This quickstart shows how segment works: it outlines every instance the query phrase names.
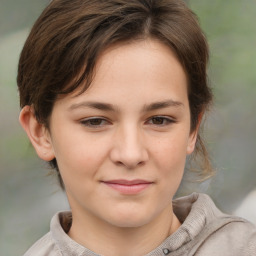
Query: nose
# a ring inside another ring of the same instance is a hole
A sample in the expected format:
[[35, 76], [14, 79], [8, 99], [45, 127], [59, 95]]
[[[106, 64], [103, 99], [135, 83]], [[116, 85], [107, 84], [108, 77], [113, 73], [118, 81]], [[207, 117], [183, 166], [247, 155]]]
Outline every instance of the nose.
[[113, 143], [113, 147], [110, 154], [111, 159], [114, 163], [118, 165], [122, 165], [129, 169], [133, 169], [146, 163], [148, 159], [148, 152], [146, 147], [144, 141], [143, 135], [139, 128], [129, 126], [124, 128], [120, 128], [116, 133]]

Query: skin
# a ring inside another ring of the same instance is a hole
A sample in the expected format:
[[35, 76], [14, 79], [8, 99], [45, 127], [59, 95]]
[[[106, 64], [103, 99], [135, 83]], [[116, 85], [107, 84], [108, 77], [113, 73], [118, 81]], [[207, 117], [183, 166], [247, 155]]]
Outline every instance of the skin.
[[[187, 155], [192, 153], [195, 146], [197, 131], [190, 132], [190, 114], [187, 89], [187, 80], [185, 72], [173, 52], [166, 46], [156, 40], [146, 40], [113, 46], [106, 50], [100, 57], [97, 63], [95, 77], [91, 86], [87, 91], [77, 97], [77, 91], [56, 101], [50, 119], [50, 131], [38, 123], [33, 114], [33, 109], [27, 105], [21, 112], [20, 120], [39, 156], [44, 160], [48, 161], [56, 157], [65, 186], [67, 195], [73, 215], [73, 222], [68, 235], [79, 243], [96, 252], [105, 255], [144, 255], [154, 249], [167, 237], [178, 229], [180, 224], [173, 212], [171, 201], [179, 186], [182, 178]], [[143, 189], [138, 191], [133, 187], [121, 186], [122, 190], [114, 188], [108, 183], [118, 179], [127, 181], [142, 180], [148, 182]]]

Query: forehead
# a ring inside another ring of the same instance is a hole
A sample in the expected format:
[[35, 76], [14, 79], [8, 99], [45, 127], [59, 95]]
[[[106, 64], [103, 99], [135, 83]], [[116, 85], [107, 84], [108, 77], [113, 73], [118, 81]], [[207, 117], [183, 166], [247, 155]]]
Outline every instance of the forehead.
[[131, 102], [136, 98], [146, 101], [159, 100], [170, 97], [175, 101], [178, 101], [180, 97], [187, 98], [187, 78], [182, 66], [175, 55], [170, 48], [156, 40], [143, 40], [122, 44], [114, 45], [105, 50], [98, 59], [95, 69], [94, 77], [90, 86], [85, 92], [78, 96], [76, 92], [72, 93], [73, 102], [83, 98], [87, 98], [91, 100], [111, 102], [113, 100], [130, 100]]

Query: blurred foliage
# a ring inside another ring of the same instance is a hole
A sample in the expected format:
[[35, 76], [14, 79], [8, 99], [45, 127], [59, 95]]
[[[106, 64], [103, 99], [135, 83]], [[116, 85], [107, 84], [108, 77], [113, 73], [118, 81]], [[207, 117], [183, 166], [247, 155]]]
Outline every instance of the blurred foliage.
[[206, 137], [211, 151], [211, 155], [218, 172], [216, 176], [212, 181], [208, 190], [219, 206], [224, 210], [229, 211], [233, 210], [247, 193], [256, 187], [255, 157], [256, 135], [255, 137], [256, 125], [256, 118], [253, 110], [256, 109], [256, 76], [255, 72], [256, 68], [256, 28], [255, 24], [256, 10], [256, 2], [252, 0], [239, 1], [237, 0], [219, 1], [221, 0], [209, 1], [191, 0], [190, 5], [197, 15], [209, 41], [211, 53], [211, 59], [209, 71], [209, 75], [215, 96], [215, 105], [213, 111], [208, 120]]
[[46, 0], [18, 0], [20, 1], [14, 0], [0, 0], [0, 35], [8, 34], [18, 30], [26, 28], [32, 26], [32, 25], [35, 20], [40, 14], [43, 8], [49, 2]]
[[[209, 76], [215, 96], [215, 104], [205, 124], [205, 138], [208, 143], [214, 165], [217, 171], [216, 176], [200, 185], [188, 181], [189, 177], [182, 185], [178, 195], [187, 194], [194, 190], [207, 192], [212, 196], [221, 209], [230, 212], [238, 205], [247, 193], [256, 187], [256, 150], [256, 119], [254, 111], [256, 107], [256, 49], [256, 28], [255, 24], [256, 10], [256, 0], [229, 0], [225, 1], [215, 0], [189, 0], [188, 3], [198, 16], [209, 41], [211, 52], [211, 60], [209, 68]], [[1, 228], [0, 239], [1, 254], [6, 256], [21, 255], [36, 240], [48, 230], [50, 218], [56, 211], [68, 207], [65, 198], [56, 185], [55, 179], [45, 177], [48, 172], [45, 164], [38, 160], [18, 122], [19, 108], [16, 80], [18, 57], [29, 30], [48, 0], [0, 0], [0, 118], [1, 122], [0, 129], [0, 224]]]

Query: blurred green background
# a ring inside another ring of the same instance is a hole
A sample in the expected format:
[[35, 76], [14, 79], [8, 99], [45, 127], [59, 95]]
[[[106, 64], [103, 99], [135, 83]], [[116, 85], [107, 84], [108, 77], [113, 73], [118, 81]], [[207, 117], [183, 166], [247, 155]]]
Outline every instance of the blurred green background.
[[[210, 43], [211, 59], [209, 70], [209, 75], [215, 96], [215, 104], [205, 124], [205, 135], [214, 165], [217, 171], [216, 176], [211, 179], [200, 184], [188, 181], [191, 177], [187, 177], [178, 194], [182, 195], [195, 191], [201, 191], [209, 193], [221, 209], [229, 213], [234, 212], [248, 194], [256, 189], [256, 114], [256, 27], [255, 23], [256, 11], [256, 0], [189, 0], [189, 4], [197, 15]], [[1, 255], [7, 256], [22, 255], [31, 244], [48, 231], [50, 219], [55, 212], [68, 208], [65, 196], [60, 190], [54, 177], [47, 176], [48, 172], [47, 165], [38, 159], [35, 154], [18, 122], [19, 108], [16, 78], [18, 58], [23, 44], [33, 23], [49, 0], [0, 0], [0, 162], [0, 241]], [[251, 220], [256, 222], [256, 211]], [[256, 209], [256, 198], [253, 203]]]

